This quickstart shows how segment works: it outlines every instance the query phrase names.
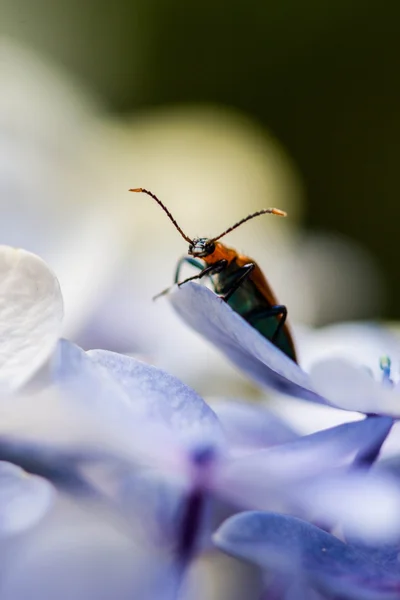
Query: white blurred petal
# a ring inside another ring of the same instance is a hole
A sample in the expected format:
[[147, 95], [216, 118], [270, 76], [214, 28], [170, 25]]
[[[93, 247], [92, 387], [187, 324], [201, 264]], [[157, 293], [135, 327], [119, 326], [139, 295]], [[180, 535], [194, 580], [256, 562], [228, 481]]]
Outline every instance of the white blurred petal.
[[344, 527], [346, 534], [352, 537], [373, 543], [398, 541], [400, 534], [400, 488], [393, 479], [373, 473], [357, 473], [353, 472], [346, 476], [340, 475], [312, 481], [300, 492], [304, 506], [308, 506], [316, 515], [322, 517], [329, 515], [331, 524], [336, 519], [337, 523]]
[[368, 414], [374, 414], [389, 415], [395, 417], [400, 417], [400, 394], [391, 388], [377, 382], [367, 370], [340, 359], [332, 359], [315, 364], [311, 371], [310, 376], [316, 390], [325, 397], [335, 406], [346, 410], [359, 411]]
[[328, 359], [339, 358], [367, 368], [379, 379], [382, 373], [379, 365], [381, 357], [386, 356], [390, 357], [396, 366], [395, 360], [400, 356], [400, 336], [381, 325], [367, 321], [365, 322], [356, 322], [340, 323], [317, 329], [295, 330], [300, 363], [304, 369], [308, 371], [314, 363]]
[[288, 423], [302, 434], [307, 435], [315, 432], [342, 424], [347, 422], [361, 420], [364, 416], [357, 412], [344, 412], [343, 410], [329, 406], [319, 405], [298, 399], [280, 395], [274, 395], [268, 402], [268, 406], [271, 406], [276, 413], [285, 419]]
[[61, 333], [63, 310], [63, 301], [57, 279], [44, 262], [39, 257], [26, 251], [5, 246], [0, 246], [0, 391], [6, 392], [13, 390], [24, 384], [45, 362], [53, 351]]

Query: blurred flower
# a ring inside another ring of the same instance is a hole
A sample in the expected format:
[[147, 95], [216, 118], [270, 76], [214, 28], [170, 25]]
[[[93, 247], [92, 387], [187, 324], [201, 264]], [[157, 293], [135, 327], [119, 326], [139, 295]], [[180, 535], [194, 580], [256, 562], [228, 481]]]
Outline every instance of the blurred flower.
[[[220, 424], [215, 414], [195, 392], [165, 372], [129, 357], [105, 351], [92, 351], [86, 353], [64, 340], [54, 358], [50, 373], [55, 385], [80, 412], [88, 413], [85, 420], [91, 419], [105, 430], [112, 428], [102, 443], [103, 448], [110, 442], [110, 451], [121, 458], [129, 458], [135, 464], [150, 465], [165, 472], [182, 486], [188, 499], [195, 495], [198, 510], [207, 497], [216, 496], [239, 506], [266, 506], [277, 500], [305, 511], [322, 510], [322, 504], [318, 504], [317, 491], [321, 495], [326, 486], [330, 486], [329, 469], [350, 464], [356, 459], [369, 454], [384, 441], [392, 425], [392, 420], [376, 417], [270, 447], [266, 444], [258, 450], [239, 452], [235, 440], [230, 447], [223, 434], [230, 419], [225, 417]], [[330, 511], [325, 516], [327, 522], [338, 520], [338, 509], [332, 501]], [[266, 418], [260, 409], [258, 426]], [[344, 510], [340, 521], [347, 519]], [[34, 428], [30, 419], [30, 435]], [[246, 435], [252, 437], [248, 428]], [[395, 531], [395, 522], [390, 524]], [[256, 428], [254, 423], [249, 430]]]
[[2, 93], [0, 99], [0, 203], [2, 216], [0, 230], [2, 243], [24, 248], [42, 256], [56, 272], [62, 284], [66, 311], [64, 327], [74, 336], [85, 323], [121, 256], [122, 249], [118, 239], [117, 223], [110, 219], [109, 200], [104, 204], [105, 173], [106, 165], [99, 150], [104, 141], [99, 132], [100, 111], [96, 103], [84, 94], [77, 84], [69, 80], [44, 60], [7, 38], [0, 37], [2, 64], [0, 79]]
[[79, 600], [94, 598], [101, 600], [127, 600], [133, 597], [145, 600], [177, 600], [179, 583], [173, 579], [173, 571], [159, 548], [149, 545], [132, 520], [128, 521], [116, 512], [108, 510], [105, 506], [94, 501], [77, 501], [59, 494], [56, 498], [53, 508], [36, 526], [2, 545], [2, 567], [0, 574], [2, 597], [8, 600], [22, 600], [28, 598], [46, 600], [58, 599], [65, 600], [72, 598]]
[[[299, 439], [262, 408], [246, 409], [237, 405], [220, 407], [220, 419], [196, 392], [164, 371], [127, 356], [101, 350], [86, 352], [66, 340], [57, 341], [60, 329], [62, 299], [57, 281], [44, 262], [29, 252], [2, 246], [0, 250], [3, 277], [2, 302], [6, 309], [0, 313], [0, 328], [7, 322], [9, 329], [5, 330], [3, 353], [15, 368], [5, 370], [0, 425], [0, 458], [10, 464], [3, 468], [14, 477], [16, 464], [36, 476], [24, 487], [12, 491], [14, 513], [5, 512], [6, 525], [13, 532], [23, 530], [18, 540], [11, 539], [7, 552], [7, 573], [1, 578], [6, 599], [23, 598], [28, 588], [40, 598], [66, 597], [84, 598], [87, 593], [109, 600], [113, 591], [122, 600], [132, 594], [145, 600], [177, 598], [191, 564], [201, 550], [209, 532], [211, 503], [217, 500], [236, 508], [269, 508], [273, 505], [331, 525], [339, 523], [364, 543], [389, 542], [400, 535], [400, 521], [397, 508], [400, 501], [400, 488], [389, 474], [373, 472], [367, 475], [355, 468], [360, 462], [373, 461], [393, 422], [386, 417], [372, 417]], [[312, 393], [303, 386], [298, 373], [273, 371], [280, 365], [280, 351], [267, 344], [272, 379], [302, 395]], [[117, 558], [103, 569], [104, 552], [115, 545]], [[203, 290], [207, 297], [216, 298], [207, 288], [187, 286], [182, 290]], [[6, 392], [20, 387], [25, 391], [10, 398]], [[92, 529], [96, 530], [96, 544], [90, 543]], [[235, 344], [241, 353], [242, 342], [237, 334]], [[242, 432], [238, 425], [247, 413]], [[15, 345], [6, 344], [17, 333]], [[28, 385], [36, 372], [35, 386]], [[362, 494], [363, 511], [357, 506]], [[376, 511], [376, 505], [385, 506], [383, 511]], [[71, 539], [69, 528], [77, 528]]]
[[[166, 374], [132, 359], [98, 351], [89, 355], [64, 341], [52, 377], [62, 395], [35, 395], [34, 405], [30, 396], [25, 399], [16, 398], [3, 412], [0, 427], [0, 455], [50, 479], [59, 490], [58, 505], [67, 491], [75, 508], [48, 517], [40, 527], [17, 544], [25, 555], [41, 538], [40, 551], [30, 558], [34, 585], [46, 595], [56, 584], [50, 569], [43, 578], [36, 577], [51, 560], [59, 581], [77, 571], [77, 562], [71, 558], [78, 547], [86, 549], [83, 555], [96, 570], [101, 568], [101, 559], [92, 545], [86, 543], [87, 527], [80, 531], [81, 514], [90, 510], [92, 527], [100, 519], [100, 547], [112, 543], [108, 537], [114, 529], [117, 536], [123, 531], [130, 544], [123, 543], [119, 551], [124, 564], [130, 558], [133, 570], [130, 578], [125, 571], [117, 589], [129, 589], [145, 598], [157, 598], [164, 585], [174, 599], [189, 563], [201, 549], [201, 539], [207, 528], [207, 504], [212, 497], [219, 496], [234, 504], [264, 506], [279, 502], [311, 514], [342, 522], [366, 540], [389, 539], [400, 533], [396, 507], [400, 501], [400, 488], [395, 488], [390, 480], [377, 475], [368, 481], [353, 474], [350, 479], [337, 473], [337, 466], [350, 464], [354, 455], [385, 437], [390, 424], [379, 418], [373, 418], [251, 454], [239, 459], [219, 461], [210, 444], [210, 434], [214, 429], [212, 414], [205, 405], [199, 405], [191, 392]], [[99, 584], [88, 571], [78, 569], [77, 586]], [[365, 496], [360, 520], [348, 507], [351, 497], [355, 502], [359, 494]], [[9, 563], [8, 578], [17, 586], [20, 560]], [[385, 512], [376, 515], [376, 500], [385, 501]], [[70, 526], [79, 528], [76, 538], [67, 543]], [[112, 578], [116, 565], [110, 564], [103, 575]], [[170, 428], [173, 436], [160, 426], [161, 422]], [[54, 559], [51, 553], [53, 547], [60, 549]], [[207, 446], [200, 437], [202, 431], [206, 433]], [[132, 402], [125, 404], [124, 391]], [[109, 532], [103, 540], [103, 526]], [[76, 485], [87, 480], [89, 485]]]

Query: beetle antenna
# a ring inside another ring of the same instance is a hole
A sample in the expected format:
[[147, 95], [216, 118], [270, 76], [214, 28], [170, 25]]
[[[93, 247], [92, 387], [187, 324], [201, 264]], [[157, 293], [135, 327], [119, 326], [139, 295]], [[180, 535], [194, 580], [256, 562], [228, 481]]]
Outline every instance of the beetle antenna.
[[218, 240], [238, 227], [249, 220], [261, 215], [266, 214], [273, 214], [279, 216], [286, 217], [287, 213], [279, 209], [273, 208], [267, 208], [269, 209], [264, 209], [256, 212], [242, 219], [238, 222], [229, 228], [217, 237], [211, 239], [210, 242], [214, 242]]
[[130, 192], [145, 193], [151, 197], [160, 205], [181, 235], [188, 243], [194, 243], [182, 230], [170, 212], [162, 202], [150, 191], [143, 188], [134, 188], [129, 190]]

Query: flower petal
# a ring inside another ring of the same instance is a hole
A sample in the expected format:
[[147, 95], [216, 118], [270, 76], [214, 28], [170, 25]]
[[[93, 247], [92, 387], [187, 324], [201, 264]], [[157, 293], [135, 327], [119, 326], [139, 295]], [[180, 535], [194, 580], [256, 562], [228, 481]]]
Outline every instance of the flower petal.
[[141, 456], [143, 461], [172, 466], [177, 469], [189, 467], [191, 459], [223, 444], [222, 430], [216, 415], [200, 396], [177, 379], [161, 370], [126, 356], [106, 351], [95, 351], [85, 352], [77, 346], [66, 340], [61, 340], [52, 362], [50, 371], [53, 382], [69, 399], [70, 408], [79, 411], [86, 410], [90, 417], [108, 430], [107, 440], [112, 441], [116, 436], [125, 441], [125, 450], [121, 441], [117, 446], [123, 451]]
[[[313, 503], [313, 495], [306, 492], [311, 481], [321, 481], [321, 496], [325, 490], [323, 476], [333, 472], [338, 467], [349, 467], [359, 454], [367, 454], [370, 448], [374, 448], [385, 439], [391, 426], [391, 419], [380, 417], [372, 417], [361, 421], [350, 423], [302, 437], [295, 441], [258, 451], [227, 463], [216, 483], [216, 488], [222, 496], [243, 506], [261, 509], [271, 509], [277, 500], [308, 511], [321, 510], [322, 503], [315, 496], [315, 507]], [[325, 518], [331, 524], [337, 522], [339, 507], [332, 505], [330, 511], [326, 510]]]
[[393, 544], [377, 544], [369, 545], [355, 541], [351, 536], [347, 536], [345, 531], [346, 541], [359, 551], [363, 556], [377, 564], [395, 576], [400, 576], [400, 565], [399, 561], [400, 549], [400, 544], [398, 541]]
[[67, 393], [71, 401], [77, 402], [92, 411], [94, 418], [103, 415], [110, 419], [110, 424], [124, 423], [128, 418], [133, 418], [137, 413], [123, 387], [107, 371], [90, 359], [86, 352], [68, 340], [60, 340], [50, 365], [50, 374], [52, 382], [62, 391]]
[[190, 489], [189, 484], [174, 479], [157, 470], [149, 469], [134, 470], [130, 469], [121, 477], [117, 487], [117, 496], [118, 506], [128, 518], [136, 522], [149, 541], [158, 547], [175, 548], [177, 543], [178, 531], [182, 518], [183, 503], [187, 500]]
[[5, 246], [0, 246], [0, 391], [6, 393], [14, 390], [21, 386], [44, 364], [51, 354], [60, 336], [63, 312], [63, 302], [57, 279], [44, 262], [37, 256], [26, 251]]
[[176, 286], [168, 296], [175, 310], [188, 325], [215, 344], [232, 362], [257, 382], [277, 391], [320, 403], [326, 403], [324, 399], [315, 392], [307, 374], [301, 370], [299, 366], [262, 336], [215, 294], [204, 286], [190, 282], [180, 287]]
[[366, 598], [375, 599], [396, 598], [400, 588], [400, 578], [393, 577], [353, 548], [315, 526], [293, 517], [271, 513], [247, 512], [232, 517], [225, 522], [214, 535], [214, 541], [219, 548], [233, 555], [255, 563], [262, 568], [270, 569], [296, 576], [300, 573], [307, 577], [316, 587], [328, 592], [340, 592], [340, 597], [361, 599]]
[[382, 373], [379, 364], [380, 357], [384, 356], [395, 357], [399, 355], [400, 349], [400, 339], [396, 334], [385, 327], [372, 322], [362, 321], [360, 322], [351, 322], [339, 323], [316, 329], [300, 332], [299, 348], [303, 367], [309, 372], [312, 366], [318, 362], [338, 358], [351, 362], [356, 365], [368, 368], [376, 378], [380, 378]]
[[127, 356], [108, 351], [94, 350], [87, 353], [93, 362], [105, 368], [106, 372], [114, 377], [122, 387], [132, 403], [142, 414], [153, 421], [163, 423], [184, 439], [196, 439], [205, 443], [221, 440], [221, 428], [217, 417], [213, 411], [198, 394], [175, 377], [160, 369]]
[[[176, 438], [164, 423], [152, 421], [141, 409], [142, 395], [138, 396], [138, 403], [134, 402], [121, 382], [107, 369], [76, 345], [66, 340], [61, 340], [50, 366], [50, 378], [59, 393], [61, 392], [64, 401], [56, 408], [57, 397], [51, 405], [54, 422], [58, 427], [62, 426], [62, 416], [65, 411], [70, 419], [83, 424], [77, 429], [84, 434], [84, 429], [87, 429], [88, 444], [92, 443], [98, 448], [101, 431], [104, 437], [103, 448], [109, 443], [109, 448], [113, 448], [120, 454], [128, 456], [133, 454], [141, 455], [145, 462], [154, 460], [158, 463], [171, 463], [175, 465], [183, 458], [183, 453]], [[48, 436], [50, 432], [46, 431], [44, 435]]]
[[6, 558], [6, 568], [0, 571], [1, 580], [2, 600], [23, 600], [27, 598], [46, 600], [71, 600], [86, 600], [90, 598], [98, 600], [129, 600], [136, 598], [143, 600], [173, 600], [177, 597], [181, 574], [172, 556], [150, 543], [135, 529], [134, 525], [123, 519], [118, 514], [107, 510], [94, 503], [75, 503], [62, 499], [48, 517], [41, 522], [39, 526], [18, 539], [15, 544], [2, 548]]
[[311, 371], [310, 377], [315, 388], [328, 399], [331, 404], [344, 410], [357, 411], [369, 414], [384, 414], [400, 418], [400, 397], [399, 393], [379, 383], [363, 368], [340, 359], [332, 359], [315, 364]]
[[231, 447], [231, 451], [238, 455], [248, 453], [260, 449], [293, 441], [299, 437], [285, 422], [285, 421], [261, 404], [231, 400], [223, 400], [214, 402], [213, 408], [220, 421]]
[[53, 502], [55, 491], [51, 484], [44, 479], [27, 473], [20, 468], [10, 463], [6, 462], [0, 461], [0, 537], [7, 535], [18, 533], [36, 524], [45, 514], [51, 506]]
[[400, 485], [393, 478], [375, 473], [362, 471], [336, 474], [330, 473], [298, 486], [293, 492], [307, 514], [313, 514], [317, 522], [333, 526], [338, 524], [345, 530], [347, 535], [367, 543], [380, 544], [387, 543], [392, 544], [397, 542], [400, 537]]
[[[303, 475], [299, 469], [302, 464], [307, 472], [322, 473], [328, 468], [351, 463], [360, 453], [364, 454], [384, 441], [391, 428], [392, 420], [385, 417], [370, 417], [363, 420], [344, 424], [301, 437], [293, 441], [257, 451], [245, 457], [232, 461], [231, 466], [235, 465], [241, 470], [241, 465], [245, 471], [253, 465], [260, 468], [267, 467], [272, 470], [276, 464], [276, 473], [292, 477], [298, 474]], [[324, 463], [323, 458], [331, 461]]]

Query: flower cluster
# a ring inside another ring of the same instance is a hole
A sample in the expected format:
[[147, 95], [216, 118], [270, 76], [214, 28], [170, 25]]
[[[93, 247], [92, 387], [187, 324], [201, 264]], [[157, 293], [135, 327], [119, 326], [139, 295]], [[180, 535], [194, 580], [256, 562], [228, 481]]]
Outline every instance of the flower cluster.
[[[104, 350], [85, 351], [61, 337], [63, 302], [57, 279], [42, 260], [29, 252], [0, 246], [0, 483], [1, 599], [14, 600], [26, 599], [187, 600], [206, 597], [205, 584], [210, 577], [216, 586], [219, 577], [206, 557], [221, 552], [255, 564], [258, 572], [251, 587], [254, 598], [301, 599], [327, 598], [384, 599], [400, 598], [400, 484], [397, 466], [377, 459], [400, 411], [388, 360], [382, 360], [382, 382], [376, 382], [367, 370], [338, 360], [321, 362], [308, 374], [255, 331], [207, 288], [190, 282], [168, 296], [181, 318], [211, 341], [255, 382], [297, 398], [364, 414], [365, 418], [302, 437], [264, 406], [226, 399], [210, 406], [195, 391], [167, 372], [131, 357]], [[236, 582], [238, 598], [251, 597], [245, 575]]]

